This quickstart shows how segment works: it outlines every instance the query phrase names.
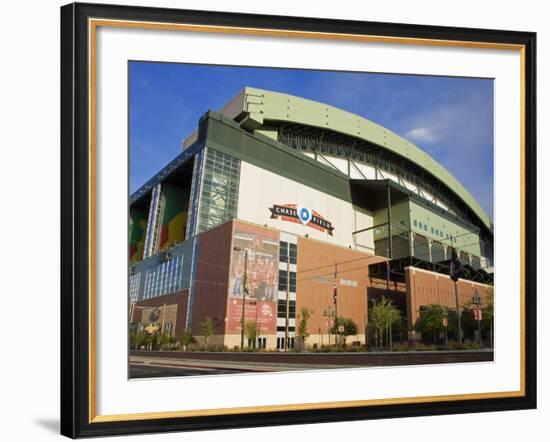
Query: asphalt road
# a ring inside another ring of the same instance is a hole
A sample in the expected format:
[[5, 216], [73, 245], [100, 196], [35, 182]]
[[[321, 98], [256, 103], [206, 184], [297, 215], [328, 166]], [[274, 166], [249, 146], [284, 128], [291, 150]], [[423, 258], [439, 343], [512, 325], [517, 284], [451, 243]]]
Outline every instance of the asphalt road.
[[491, 350], [477, 351], [400, 352], [336, 353], [332, 354], [308, 353], [283, 353], [193, 352], [164, 352], [132, 351], [130, 358], [130, 378], [141, 378], [187, 376], [197, 376], [217, 374], [229, 374], [259, 372], [294, 371], [300, 370], [364, 367], [402, 365], [435, 364], [474, 362], [488, 362], [493, 361], [494, 356]]
[[174, 367], [140, 364], [130, 364], [130, 378], [133, 379], [159, 377], [190, 376], [205, 375], [232, 374], [246, 372], [251, 370], [238, 370], [219, 368], [209, 368], [207, 369], [191, 367]]

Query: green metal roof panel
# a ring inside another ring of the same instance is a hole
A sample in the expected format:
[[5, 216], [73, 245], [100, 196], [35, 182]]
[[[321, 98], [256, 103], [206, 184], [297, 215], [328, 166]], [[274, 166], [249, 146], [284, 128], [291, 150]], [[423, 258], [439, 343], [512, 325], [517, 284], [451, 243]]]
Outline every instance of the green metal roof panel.
[[287, 122], [328, 129], [347, 135], [356, 137], [385, 148], [394, 153], [408, 159], [413, 163], [422, 168], [449, 187], [474, 212], [487, 228], [491, 230], [491, 222], [489, 217], [472, 195], [464, 187], [449, 171], [417, 146], [391, 131], [363, 117], [326, 104], [282, 93], [247, 87], [241, 93], [243, 97], [243, 110], [249, 113], [249, 118], [262, 125], [267, 121]]
[[212, 148], [273, 172], [346, 201], [351, 201], [349, 181], [347, 176], [304, 155], [266, 136], [259, 134], [252, 134], [242, 130], [236, 122], [218, 113], [209, 112], [201, 118], [201, 131], [203, 125], [207, 123], [206, 128], [203, 132], [204, 139], [199, 142], [204, 142], [207, 147]]

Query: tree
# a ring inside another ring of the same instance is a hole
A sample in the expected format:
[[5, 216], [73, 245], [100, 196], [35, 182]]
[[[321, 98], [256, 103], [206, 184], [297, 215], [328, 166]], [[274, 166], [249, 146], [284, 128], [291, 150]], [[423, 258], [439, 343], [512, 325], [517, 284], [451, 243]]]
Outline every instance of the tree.
[[151, 342], [147, 342], [147, 336], [152, 336], [147, 333], [142, 331], [138, 332], [136, 330], [132, 330], [130, 334], [130, 344], [133, 349], [139, 350], [141, 346], [149, 343]]
[[[445, 308], [438, 304], [430, 304], [424, 309], [420, 311], [420, 315], [415, 326], [415, 328], [425, 336], [426, 334], [431, 333], [433, 342], [437, 343], [437, 333], [444, 330], [443, 319], [445, 315]], [[451, 322], [454, 329], [455, 322], [453, 315], [447, 315], [449, 323], [448, 331], [451, 327]], [[461, 320], [463, 323], [463, 330], [464, 328], [464, 309], [461, 316]]]
[[[249, 320], [245, 322], [245, 333], [247, 337], [249, 344], [249, 347], [255, 348], [256, 346], [256, 340], [259, 334], [259, 326], [257, 322]], [[252, 344], [251, 346], [250, 344], [251, 342]]]
[[134, 349], [138, 348], [138, 334], [137, 330], [133, 329], [131, 330], [130, 331], [130, 348]]
[[400, 320], [401, 314], [399, 310], [393, 305], [393, 301], [383, 296], [380, 301], [373, 300], [373, 307], [371, 311], [371, 320], [373, 323], [375, 330], [375, 338], [378, 342], [378, 346], [382, 347], [384, 340], [391, 348], [391, 341], [392, 325]]
[[153, 345], [154, 335], [146, 332], [140, 332], [140, 336], [141, 338], [139, 344], [139, 346], [144, 346], [146, 350], [147, 349], [151, 349], [149, 347]]
[[463, 334], [465, 339], [474, 339], [476, 331], [477, 331], [478, 327], [477, 321], [474, 317], [474, 312], [470, 305], [465, 305], [461, 313], [461, 322]]
[[308, 323], [313, 311], [303, 305], [300, 310], [298, 328], [298, 336], [304, 346], [306, 340], [309, 336], [308, 329]]
[[[344, 346], [346, 343], [346, 338], [351, 335], [356, 335], [358, 330], [357, 325], [351, 318], [346, 318], [339, 316], [336, 320], [334, 325], [331, 330], [331, 333], [343, 336], [344, 340]], [[343, 328], [343, 332], [339, 332], [338, 329], [342, 324]]]
[[213, 334], [213, 323], [210, 317], [207, 316], [201, 323], [200, 325], [201, 331], [201, 333], [204, 338], [204, 345], [205, 351], [208, 347], [208, 343], [209, 339]]
[[180, 339], [180, 345], [183, 351], [186, 351], [188, 345], [192, 344], [196, 341], [195, 340], [192, 334], [192, 329], [188, 328], [183, 331], [181, 336]]
[[162, 332], [158, 332], [158, 339], [160, 350], [166, 349], [166, 346], [170, 343], [171, 339], [171, 338], [170, 334], [166, 331]]

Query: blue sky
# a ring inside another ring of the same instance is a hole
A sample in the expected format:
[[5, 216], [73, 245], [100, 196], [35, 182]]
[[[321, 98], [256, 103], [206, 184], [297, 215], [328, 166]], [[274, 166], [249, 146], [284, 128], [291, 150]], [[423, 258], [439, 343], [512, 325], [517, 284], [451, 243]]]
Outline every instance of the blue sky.
[[180, 152], [182, 140], [195, 130], [200, 116], [209, 109], [218, 110], [245, 86], [268, 89], [300, 96], [332, 105], [365, 117], [386, 127], [414, 143], [446, 167], [474, 196], [492, 219], [493, 215], [493, 81], [488, 79], [471, 79], [447, 77], [298, 70], [135, 62], [130, 62], [130, 192], [135, 191]]

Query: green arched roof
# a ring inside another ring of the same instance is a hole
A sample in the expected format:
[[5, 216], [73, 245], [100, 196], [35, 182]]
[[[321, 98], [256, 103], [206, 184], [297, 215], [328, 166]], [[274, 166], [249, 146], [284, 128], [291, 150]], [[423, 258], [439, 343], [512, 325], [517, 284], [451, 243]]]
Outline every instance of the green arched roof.
[[268, 128], [270, 122], [294, 123], [314, 127], [327, 129], [364, 140], [387, 149], [392, 152], [405, 158], [425, 170], [452, 190], [477, 216], [487, 228], [491, 230], [491, 220], [475, 199], [449, 171], [417, 146], [384, 127], [357, 115], [326, 104], [295, 96], [267, 90], [247, 87], [220, 111], [229, 117], [234, 118], [243, 112], [247, 112], [247, 118], [261, 129], [264, 125]]

